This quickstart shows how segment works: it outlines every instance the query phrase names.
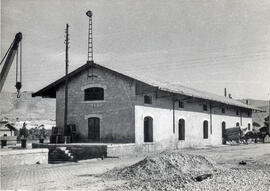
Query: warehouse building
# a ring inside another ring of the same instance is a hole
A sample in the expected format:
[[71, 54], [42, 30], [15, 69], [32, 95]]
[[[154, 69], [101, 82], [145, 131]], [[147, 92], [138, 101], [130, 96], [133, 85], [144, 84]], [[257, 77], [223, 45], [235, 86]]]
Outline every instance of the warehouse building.
[[[222, 137], [226, 128], [238, 126], [250, 129], [252, 122], [252, 111], [257, 109], [256, 108], [227, 97], [205, 92], [182, 86], [156, 81], [129, 73], [95, 64], [85, 64], [68, 75], [68, 108], [67, 123], [76, 125], [77, 142], [124, 143], [134, 143], [137, 145], [154, 145], [158, 147], [183, 147], [209, 145], [217, 145], [222, 144]], [[65, 76], [33, 94], [33, 96], [38, 96], [56, 98], [56, 126], [63, 128], [64, 126]], [[89, 77], [92, 72], [94, 75]]]

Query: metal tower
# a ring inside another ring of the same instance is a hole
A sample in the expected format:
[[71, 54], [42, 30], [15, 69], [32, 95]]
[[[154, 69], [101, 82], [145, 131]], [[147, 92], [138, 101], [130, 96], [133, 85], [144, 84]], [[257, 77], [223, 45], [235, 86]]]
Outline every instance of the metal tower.
[[89, 18], [88, 36], [88, 50], [87, 65], [88, 63], [90, 70], [91, 68], [91, 75], [88, 69], [88, 72], [87, 77], [92, 79], [97, 76], [94, 75], [93, 72], [94, 63], [93, 58], [93, 38], [92, 34], [93, 36], [92, 29], [92, 15], [93, 15], [91, 11], [90, 10], [86, 12], [86, 14]]

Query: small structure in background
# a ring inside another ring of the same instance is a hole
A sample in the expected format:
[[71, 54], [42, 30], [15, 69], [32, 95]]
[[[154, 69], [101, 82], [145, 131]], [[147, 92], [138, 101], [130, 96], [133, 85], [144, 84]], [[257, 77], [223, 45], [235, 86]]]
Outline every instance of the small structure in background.
[[7, 121], [1, 121], [0, 124], [0, 132], [1, 148], [2, 148], [6, 146], [8, 145], [6, 144], [16, 144], [17, 140], [17, 137], [18, 131], [12, 124]]
[[18, 131], [12, 124], [7, 121], [1, 121], [0, 124], [0, 134], [1, 138], [3, 136], [16, 136], [18, 132]]

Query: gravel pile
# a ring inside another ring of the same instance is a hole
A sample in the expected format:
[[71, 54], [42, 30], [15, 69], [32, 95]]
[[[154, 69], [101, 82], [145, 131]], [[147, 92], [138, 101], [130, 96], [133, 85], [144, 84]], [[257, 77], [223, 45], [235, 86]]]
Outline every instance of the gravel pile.
[[173, 190], [177, 189], [184, 188], [185, 184], [196, 181], [195, 178], [200, 175], [207, 174], [211, 174], [216, 171], [215, 164], [211, 161], [203, 156], [190, 154], [184, 154], [173, 152], [162, 152], [161, 154], [151, 157], [147, 157], [139, 162], [131, 166], [120, 169], [115, 169], [106, 173], [102, 175], [103, 177], [116, 179], [127, 180], [127, 184], [121, 186], [121, 188], [115, 188], [115, 190]]
[[[235, 191], [266, 191], [270, 190], [270, 168], [266, 169], [248, 169], [238, 168], [234, 168], [232, 169], [223, 169], [214, 174], [213, 178], [204, 180], [205, 181], [199, 182], [190, 182], [186, 184], [185, 185], [184, 189], [180, 189], [183, 190], [201, 190], [222, 191], [226, 190]], [[170, 189], [173, 190], [175, 189]]]

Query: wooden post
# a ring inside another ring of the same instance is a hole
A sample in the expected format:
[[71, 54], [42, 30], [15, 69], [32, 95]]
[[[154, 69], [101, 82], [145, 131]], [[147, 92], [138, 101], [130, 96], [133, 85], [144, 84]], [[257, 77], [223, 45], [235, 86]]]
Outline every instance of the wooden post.
[[[69, 30], [69, 26], [70, 25], [66, 24], [66, 36], [65, 43], [66, 47], [65, 54], [66, 52], [65, 57], [66, 55], [65, 62], [65, 102], [64, 119], [64, 137], [68, 136], [67, 123], [68, 107], [68, 57], [69, 41], [69, 33], [68, 28]], [[66, 142], [66, 138], [65, 137], [65, 142]]]

